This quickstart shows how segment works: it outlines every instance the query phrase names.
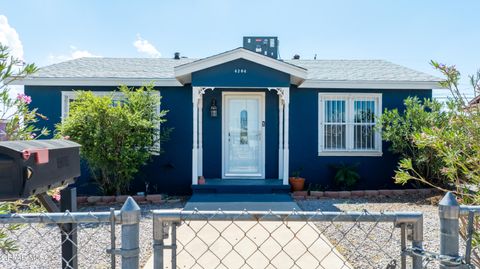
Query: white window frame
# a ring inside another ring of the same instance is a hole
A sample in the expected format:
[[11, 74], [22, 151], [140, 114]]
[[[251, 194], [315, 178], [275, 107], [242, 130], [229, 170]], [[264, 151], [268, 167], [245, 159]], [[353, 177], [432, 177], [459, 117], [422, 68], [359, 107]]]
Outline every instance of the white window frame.
[[[318, 153], [319, 156], [382, 156], [382, 141], [381, 132], [376, 130], [374, 139], [375, 145], [375, 150], [354, 149], [354, 100], [373, 100], [375, 103], [375, 120], [374, 118], [375, 126], [378, 122], [378, 118], [382, 112], [382, 93], [337, 93], [331, 92], [329, 93], [319, 93], [318, 96]], [[334, 149], [336, 150], [324, 149], [325, 134], [324, 111], [325, 113], [324, 100], [345, 100], [346, 128], [346, 137], [345, 144], [346, 148], [342, 150]]]
[[[61, 94], [62, 95], [61, 102], [61, 120], [65, 119], [68, 115], [70, 107], [70, 101], [74, 100], [77, 98], [78, 92], [76, 91], [62, 91]], [[122, 92], [114, 91], [92, 91], [92, 93], [96, 96], [103, 96], [112, 95], [113, 100], [116, 101], [120, 101], [124, 99], [124, 95]], [[160, 105], [156, 107], [156, 113], [160, 115]], [[160, 142], [158, 142], [153, 146], [158, 148], [160, 151]], [[160, 91], [154, 91], [154, 95], [160, 96]], [[161, 136], [160, 135], [160, 127], [159, 130], [155, 138], [156, 139]], [[158, 153], [154, 153], [154, 155], [158, 155]]]

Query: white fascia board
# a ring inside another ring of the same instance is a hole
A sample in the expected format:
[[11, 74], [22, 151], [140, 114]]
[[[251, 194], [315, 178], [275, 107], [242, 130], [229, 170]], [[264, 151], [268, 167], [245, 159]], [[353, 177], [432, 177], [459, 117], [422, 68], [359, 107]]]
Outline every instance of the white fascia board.
[[439, 82], [433, 81], [360, 81], [345, 81], [323, 80], [312, 80], [306, 79], [298, 88], [313, 88], [344, 89], [423, 89], [427, 90], [436, 89], [441, 89]]
[[42, 77], [31, 77], [29, 78], [13, 80], [10, 85], [42, 86], [118, 86], [122, 85], [133, 86], [144, 86], [153, 83], [154, 86], [183, 86], [180, 82], [173, 78], [157, 79], [159, 78], [64, 78], [48, 77], [50, 78]]
[[266, 56], [241, 48], [220, 54], [196, 61], [175, 67], [175, 77], [184, 83], [191, 83], [191, 73], [202, 70], [241, 58], [254, 62], [291, 75], [292, 77], [291, 82], [302, 82], [307, 76], [307, 70]]

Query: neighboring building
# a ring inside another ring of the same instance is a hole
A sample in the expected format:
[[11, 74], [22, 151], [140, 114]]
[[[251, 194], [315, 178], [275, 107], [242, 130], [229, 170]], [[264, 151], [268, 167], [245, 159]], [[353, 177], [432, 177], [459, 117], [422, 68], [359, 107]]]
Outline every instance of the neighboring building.
[[476, 96], [469, 101], [468, 105], [470, 108], [477, 107], [479, 106], [480, 102], [480, 95], [479, 95], [477, 96]]
[[[74, 90], [91, 90], [101, 94], [115, 90], [118, 85], [137, 86], [153, 82], [163, 98], [161, 108], [168, 110], [166, 127], [174, 127], [170, 140], [163, 145], [164, 154], [153, 157], [153, 161], [143, 170], [132, 188], [143, 192], [145, 179], [159, 192], [182, 194], [191, 192], [191, 186], [196, 187], [199, 175], [209, 179], [252, 179], [252, 186], [270, 178], [285, 186], [292, 171], [300, 170], [307, 183], [332, 186], [333, 172], [331, 164], [357, 163], [361, 178], [358, 189], [370, 189], [394, 186], [392, 178], [398, 159], [388, 151], [388, 145], [382, 142], [381, 133], [375, 130], [376, 118], [384, 109], [403, 108], [403, 100], [409, 96], [430, 97], [440, 79], [382, 60], [277, 60], [240, 47], [217, 55], [198, 60], [176, 57], [178, 59], [102, 58], [81, 58], [41, 68], [36, 74], [17, 83], [25, 86], [25, 93], [32, 97], [32, 105], [48, 117], [51, 129], [67, 115], [69, 101], [75, 98]], [[79, 183], [79, 193], [87, 191], [84, 184], [88, 174], [86, 169]]]

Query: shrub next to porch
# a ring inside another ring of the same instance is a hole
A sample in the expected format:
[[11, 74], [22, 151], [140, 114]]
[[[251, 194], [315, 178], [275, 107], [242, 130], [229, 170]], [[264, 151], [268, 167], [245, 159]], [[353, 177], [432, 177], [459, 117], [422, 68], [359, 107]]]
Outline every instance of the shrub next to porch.
[[154, 93], [152, 85], [136, 89], [120, 86], [120, 91], [124, 97], [119, 101], [113, 99], [113, 95], [103, 96], [95, 96], [91, 91], [79, 92], [76, 100], [72, 102], [68, 116], [61, 124], [57, 125], [58, 134], [81, 144], [81, 155], [88, 163], [92, 176], [98, 184], [102, 192], [109, 194], [119, 194], [127, 190], [130, 182], [143, 164], [147, 162], [153, 153], [160, 153], [159, 143], [161, 139], [159, 133], [160, 124], [165, 121], [164, 117], [167, 111], [156, 111], [160, 104], [160, 97]]

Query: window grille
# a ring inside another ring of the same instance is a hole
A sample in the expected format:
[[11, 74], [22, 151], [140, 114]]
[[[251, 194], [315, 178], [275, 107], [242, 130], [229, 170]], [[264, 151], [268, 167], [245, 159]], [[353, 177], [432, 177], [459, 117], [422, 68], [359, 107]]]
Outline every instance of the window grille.
[[375, 128], [377, 118], [381, 112], [381, 94], [364, 93], [366, 94], [355, 93], [335, 94], [319, 93], [319, 154], [346, 155], [362, 155], [366, 154], [381, 155], [381, 135]]

